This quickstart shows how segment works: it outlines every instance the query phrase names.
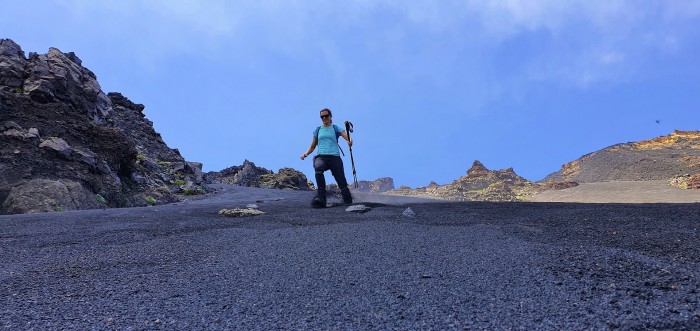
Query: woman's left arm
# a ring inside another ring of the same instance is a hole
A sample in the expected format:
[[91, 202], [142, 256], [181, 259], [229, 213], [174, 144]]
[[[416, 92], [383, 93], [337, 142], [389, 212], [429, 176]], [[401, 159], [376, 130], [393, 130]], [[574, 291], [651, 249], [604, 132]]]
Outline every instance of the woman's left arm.
[[347, 141], [349, 146], [352, 147], [353, 143], [352, 139], [348, 136], [347, 131], [342, 131], [341, 134], [342, 137]]

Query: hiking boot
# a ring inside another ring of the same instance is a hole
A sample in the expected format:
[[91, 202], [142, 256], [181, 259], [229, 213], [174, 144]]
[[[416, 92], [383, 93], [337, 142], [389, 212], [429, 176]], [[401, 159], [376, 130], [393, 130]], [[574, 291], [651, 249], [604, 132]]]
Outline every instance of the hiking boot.
[[347, 187], [343, 189], [341, 189], [341, 193], [343, 200], [346, 205], [348, 205], [352, 204], [353, 200], [352, 195], [349, 189]]
[[316, 192], [315, 196], [313, 199], [311, 204], [313, 208], [326, 208], [327, 204], [326, 195], [326, 190], [325, 185], [324, 187], [320, 187]]
[[311, 203], [311, 206], [314, 208], [326, 208], [326, 200], [321, 198], [322, 197], [314, 197], [314, 198]]

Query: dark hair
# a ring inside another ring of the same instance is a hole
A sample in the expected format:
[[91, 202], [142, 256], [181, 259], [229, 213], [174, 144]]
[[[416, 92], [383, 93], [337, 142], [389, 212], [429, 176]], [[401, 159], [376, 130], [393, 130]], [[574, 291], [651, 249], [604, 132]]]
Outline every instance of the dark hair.
[[320, 113], [324, 111], [327, 111], [328, 112], [328, 116], [329, 114], [332, 118], [332, 113], [330, 109], [326, 108], [325, 108], [321, 110]]

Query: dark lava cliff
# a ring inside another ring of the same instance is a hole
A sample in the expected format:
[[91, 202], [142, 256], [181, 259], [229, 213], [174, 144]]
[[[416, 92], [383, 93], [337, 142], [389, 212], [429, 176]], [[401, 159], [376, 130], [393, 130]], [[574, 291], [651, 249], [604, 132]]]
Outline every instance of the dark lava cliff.
[[0, 199], [1, 213], [20, 213], [110, 207], [136, 206], [175, 201], [180, 185], [194, 193], [201, 190], [201, 163], [187, 162], [176, 149], [169, 148], [143, 113], [144, 106], [132, 102], [118, 93], [104, 94], [93, 72], [81, 65], [81, 60], [73, 53], [64, 53], [52, 47], [47, 54], [30, 53], [27, 58], [19, 45], [8, 39], [2, 39], [0, 43]]
[[[143, 206], [177, 201], [179, 195], [200, 194], [206, 191], [202, 170], [202, 164], [185, 160], [178, 150], [169, 148], [144, 114], [144, 105], [135, 103], [119, 93], [103, 93], [94, 73], [82, 66], [82, 62], [73, 52], [65, 53], [56, 48], [50, 48], [47, 54], [29, 53], [28, 57], [18, 44], [8, 39], [0, 39], [0, 214], [24, 213], [114, 207]], [[307, 180], [301, 173], [289, 168], [281, 172], [286, 182], [307, 184]], [[285, 188], [290, 185], [277, 184], [277, 175], [267, 173], [263, 184]]]

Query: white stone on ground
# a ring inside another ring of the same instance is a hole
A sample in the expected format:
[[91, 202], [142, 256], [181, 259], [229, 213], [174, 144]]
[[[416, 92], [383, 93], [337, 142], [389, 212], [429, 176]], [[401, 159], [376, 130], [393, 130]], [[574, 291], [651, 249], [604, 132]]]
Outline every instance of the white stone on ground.
[[352, 212], [363, 213], [368, 211], [372, 209], [371, 208], [367, 206], [360, 204], [356, 205], [354, 205], [350, 206], [345, 209], [346, 212]]

